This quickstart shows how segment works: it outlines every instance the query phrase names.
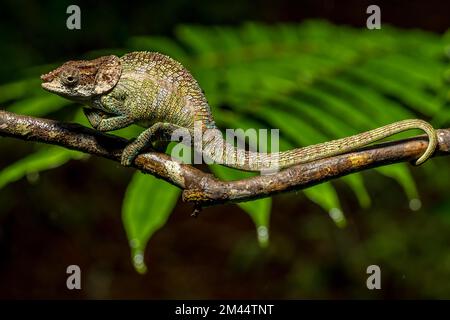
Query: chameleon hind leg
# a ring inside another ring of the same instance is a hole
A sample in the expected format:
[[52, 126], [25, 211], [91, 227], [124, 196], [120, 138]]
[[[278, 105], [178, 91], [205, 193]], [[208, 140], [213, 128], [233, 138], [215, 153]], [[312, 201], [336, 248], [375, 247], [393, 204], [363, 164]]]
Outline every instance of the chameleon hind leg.
[[152, 142], [161, 140], [166, 141], [170, 140], [171, 133], [178, 129], [181, 129], [182, 127], [169, 123], [158, 122], [154, 124], [149, 128], [145, 130], [132, 142], [126, 146], [122, 154], [121, 161], [122, 166], [130, 166], [139, 153], [145, 148], [151, 145]]

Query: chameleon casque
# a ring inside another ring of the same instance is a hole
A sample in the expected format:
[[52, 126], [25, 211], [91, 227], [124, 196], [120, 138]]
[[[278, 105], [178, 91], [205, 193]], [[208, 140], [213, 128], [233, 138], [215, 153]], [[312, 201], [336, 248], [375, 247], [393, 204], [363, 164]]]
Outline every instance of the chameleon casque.
[[[120, 58], [113, 55], [105, 56], [92, 60], [69, 61], [53, 71], [41, 76], [42, 86], [45, 90], [85, 105], [84, 112], [92, 126], [99, 131], [111, 131], [126, 127], [132, 124], [137, 124], [147, 128], [124, 149], [121, 160], [122, 165], [129, 166], [137, 155], [154, 142], [160, 140], [169, 140], [173, 131], [182, 128], [189, 130], [189, 134], [194, 134], [194, 123], [200, 123], [202, 133], [218, 132], [205, 96], [197, 82], [193, 77], [181, 64], [167, 56], [151, 52], [132, 52]], [[427, 149], [416, 162], [417, 166], [427, 160], [435, 150], [437, 143], [436, 132], [429, 123], [418, 119], [411, 119], [397, 122], [355, 135], [331, 141], [277, 153], [278, 168], [283, 168], [348, 152], [403, 131], [411, 129], [421, 129], [428, 135], [429, 141]], [[239, 149], [226, 143], [222, 137], [215, 139], [206, 137], [203, 143], [201, 153], [217, 163], [247, 171], [262, 171], [268, 167], [271, 154], [261, 153]], [[217, 143], [222, 143], [230, 148], [215, 149]], [[245, 157], [245, 161], [236, 161], [238, 152]]]

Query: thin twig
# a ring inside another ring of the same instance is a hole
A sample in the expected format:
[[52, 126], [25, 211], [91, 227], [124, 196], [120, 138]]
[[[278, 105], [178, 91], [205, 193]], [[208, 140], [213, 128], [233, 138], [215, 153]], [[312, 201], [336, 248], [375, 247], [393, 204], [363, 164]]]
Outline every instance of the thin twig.
[[[413, 138], [375, 145], [353, 152], [291, 167], [270, 175], [262, 175], [235, 181], [223, 181], [190, 165], [182, 164], [172, 160], [170, 156], [163, 153], [151, 152], [139, 155], [131, 166], [146, 173], [151, 174], [183, 189], [183, 200], [194, 203], [197, 211], [204, 206], [230, 202], [240, 202], [270, 196], [278, 193], [301, 189], [356, 172], [389, 164], [415, 160], [424, 152], [428, 144], [426, 136], [418, 136]], [[106, 158], [119, 162], [123, 148], [127, 145], [128, 141], [120, 137], [104, 134], [92, 129], [75, 124], [20, 115], [0, 110], [0, 136], [10, 137], [50, 144], [57, 145]], [[438, 137], [438, 148], [434, 155], [450, 155], [450, 129], [438, 129], [437, 133]]]

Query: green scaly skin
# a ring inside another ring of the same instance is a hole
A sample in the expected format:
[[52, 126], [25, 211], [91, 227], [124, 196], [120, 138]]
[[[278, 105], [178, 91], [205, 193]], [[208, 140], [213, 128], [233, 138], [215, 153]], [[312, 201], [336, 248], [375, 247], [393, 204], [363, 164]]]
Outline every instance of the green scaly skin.
[[[278, 167], [283, 168], [349, 152], [397, 133], [411, 129], [422, 129], [428, 135], [429, 141], [428, 148], [415, 164], [421, 164], [431, 156], [437, 146], [437, 136], [432, 126], [423, 120], [413, 119], [400, 121], [356, 135], [306, 147], [273, 154], [268, 154], [236, 149], [221, 138], [213, 139], [214, 134], [219, 134], [206, 99], [196, 80], [192, 76], [181, 64], [163, 54], [146, 52], [133, 52], [118, 58], [114, 56], [107, 56], [88, 61], [70, 61], [48, 74], [42, 76], [43, 86], [46, 90], [87, 105], [84, 111], [92, 126], [101, 131], [111, 131], [123, 128], [133, 124], [138, 124], [146, 128], [138, 137], [125, 148], [121, 162], [124, 166], [129, 166], [140, 152], [152, 142], [159, 140], [168, 140], [175, 129], [186, 129], [193, 136], [195, 122], [200, 123], [201, 130], [207, 137], [203, 142], [201, 153], [217, 163], [247, 171], [258, 171], [272, 169], [273, 161], [277, 161]], [[223, 144], [224, 148], [218, 148]]]

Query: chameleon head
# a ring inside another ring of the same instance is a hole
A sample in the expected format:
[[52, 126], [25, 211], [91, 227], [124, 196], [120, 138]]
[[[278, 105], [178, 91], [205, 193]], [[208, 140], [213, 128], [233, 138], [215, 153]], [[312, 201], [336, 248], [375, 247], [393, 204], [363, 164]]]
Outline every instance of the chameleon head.
[[46, 90], [72, 100], [79, 101], [84, 101], [89, 100], [94, 97], [109, 92], [117, 83], [121, 74], [121, 67], [120, 60], [117, 56], [110, 55], [91, 60], [68, 61], [56, 69], [48, 73], [41, 76], [42, 83], [42, 87]]

